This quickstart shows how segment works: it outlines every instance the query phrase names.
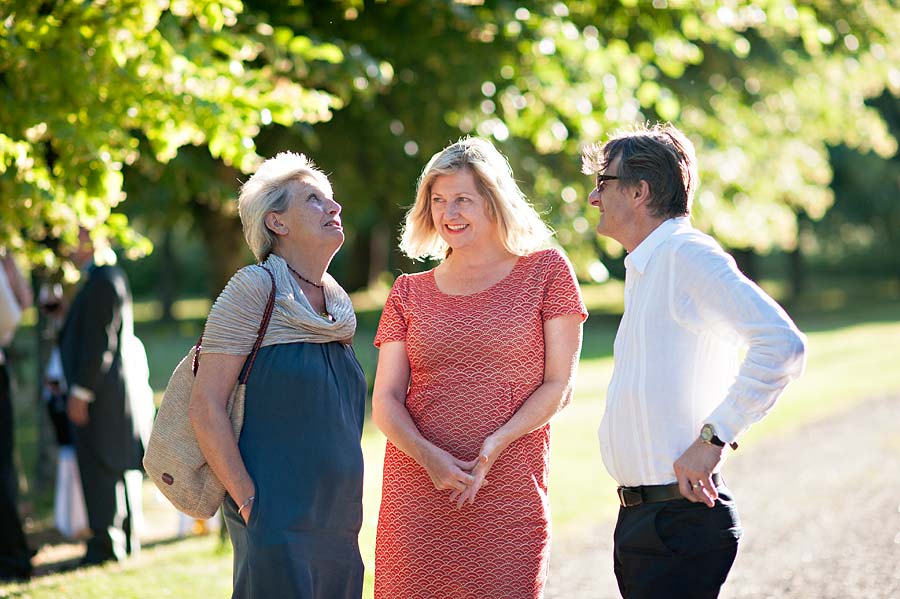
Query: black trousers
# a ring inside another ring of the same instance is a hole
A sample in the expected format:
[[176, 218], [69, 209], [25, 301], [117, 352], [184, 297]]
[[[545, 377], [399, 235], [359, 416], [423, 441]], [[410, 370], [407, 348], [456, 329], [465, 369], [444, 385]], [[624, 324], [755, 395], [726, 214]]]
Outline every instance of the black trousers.
[[112, 560], [122, 561], [128, 555], [137, 551], [139, 547], [126, 488], [125, 472], [109, 467], [88, 448], [76, 442], [76, 449], [89, 523], [93, 536], [88, 540], [84, 562], [89, 565]]
[[719, 499], [713, 508], [684, 499], [620, 508], [614, 536], [614, 570], [623, 599], [709, 599], [717, 597], [736, 556], [738, 541], [743, 533], [730, 491], [723, 485], [718, 488]]
[[0, 579], [23, 578], [30, 576], [32, 567], [30, 561], [31, 556], [22, 527], [17, 508], [18, 482], [13, 460], [13, 416], [9, 378], [6, 364], [0, 364]]

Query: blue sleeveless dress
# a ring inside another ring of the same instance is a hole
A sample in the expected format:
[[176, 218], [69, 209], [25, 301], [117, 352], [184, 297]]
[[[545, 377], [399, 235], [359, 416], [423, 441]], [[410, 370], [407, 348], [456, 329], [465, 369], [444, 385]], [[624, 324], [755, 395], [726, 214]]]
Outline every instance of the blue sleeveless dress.
[[239, 444], [244, 463], [256, 487], [256, 498], [246, 527], [233, 500], [226, 495], [224, 515], [234, 549], [233, 599], [359, 599], [362, 593], [363, 565], [357, 544], [362, 518], [363, 461], [360, 443], [365, 410], [366, 381], [351, 346], [337, 342], [321, 344], [300, 342], [261, 347], [247, 383], [245, 418]]

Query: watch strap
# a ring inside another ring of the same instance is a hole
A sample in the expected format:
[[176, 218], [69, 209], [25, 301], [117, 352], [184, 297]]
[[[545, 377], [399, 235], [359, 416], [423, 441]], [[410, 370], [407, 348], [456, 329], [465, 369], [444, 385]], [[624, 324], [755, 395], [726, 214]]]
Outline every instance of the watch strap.
[[[709, 424], [705, 424], [701, 433], [700, 438], [702, 442], [719, 447], [724, 447], [726, 443], [717, 436], [713, 427]], [[733, 450], [737, 450], [738, 446], [738, 442], [735, 441], [727, 443]], [[708, 432], [712, 432], [711, 436]]]
[[[727, 444], [717, 436], [713, 435], [711, 440], [712, 444], [716, 445], [720, 447], [723, 447]], [[737, 450], [738, 446], [738, 442], [731, 442], [727, 443], [733, 450]]]

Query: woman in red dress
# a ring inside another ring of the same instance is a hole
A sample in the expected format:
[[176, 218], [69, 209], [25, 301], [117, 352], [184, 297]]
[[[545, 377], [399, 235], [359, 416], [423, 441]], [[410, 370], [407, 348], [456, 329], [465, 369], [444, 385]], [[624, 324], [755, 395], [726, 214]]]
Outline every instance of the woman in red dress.
[[570, 401], [581, 342], [581, 325], [587, 314], [570, 264], [558, 250], [541, 250], [551, 233], [517, 187], [507, 160], [486, 140], [468, 137], [432, 156], [419, 181], [415, 204], [408, 214], [400, 248], [411, 257], [442, 259], [432, 271], [398, 277], [386, 303], [375, 341], [380, 350], [373, 397], [373, 420], [388, 437], [376, 544], [375, 599], [522, 599], [542, 597], [548, 569], [550, 531], [548, 494], [549, 420]]

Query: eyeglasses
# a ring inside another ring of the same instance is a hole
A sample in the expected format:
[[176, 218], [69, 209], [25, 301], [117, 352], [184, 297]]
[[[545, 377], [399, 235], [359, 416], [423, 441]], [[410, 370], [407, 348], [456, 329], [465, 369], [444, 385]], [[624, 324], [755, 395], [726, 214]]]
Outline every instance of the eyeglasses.
[[621, 178], [618, 176], [602, 174], [597, 174], [596, 181], [596, 186], [599, 191], [604, 181], [617, 180]]

